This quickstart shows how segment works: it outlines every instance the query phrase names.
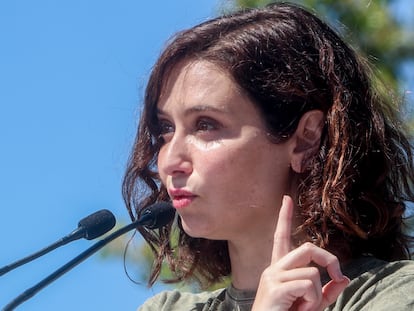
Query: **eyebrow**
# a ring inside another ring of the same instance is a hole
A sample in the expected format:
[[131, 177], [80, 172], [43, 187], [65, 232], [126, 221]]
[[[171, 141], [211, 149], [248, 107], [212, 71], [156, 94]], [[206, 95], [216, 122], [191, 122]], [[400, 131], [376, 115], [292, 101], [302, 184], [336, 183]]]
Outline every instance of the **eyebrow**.
[[[221, 109], [213, 106], [207, 105], [197, 105], [193, 106], [189, 107], [191, 108], [186, 109], [184, 114], [185, 116], [189, 115], [193, 113], [209, 111], [222, 113], [226, 113], [230, 112], [226, 109]], [[157, 110], [157, 114], [160, 115], [164, 115], [165, 113], [161, 110], [158, 107]]]

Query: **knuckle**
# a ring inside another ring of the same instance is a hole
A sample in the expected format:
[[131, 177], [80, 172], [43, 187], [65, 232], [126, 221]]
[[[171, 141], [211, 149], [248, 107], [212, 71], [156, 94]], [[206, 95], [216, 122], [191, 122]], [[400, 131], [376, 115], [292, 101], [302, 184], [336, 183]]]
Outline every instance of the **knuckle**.
[[312, 279], [320, 278], [320, 273], [318, 268], [314, 267], [309, 267], [309, 274]]
[[339, 261], [337, 257], [336, 256], [332, 256], [334, 257], [328, 259], [327, 265], [330, 265], [339, 264]]
[[309, 251], [313, 250], [316, 246], [310, 242], [307, 242], [303, 244], [302, 247], [303, 247], [305, 251]]
[[270, 266], [263, 270], [261, 277], [262, 280], [269, 280], [273, 279], [275, 275], [277, 275], [277, 273], [275, 273], [275, 271], [274, 267]]
[[302, 285], [303, 288], [307, 291], [308, 291], [308, 292], [313, 290], [314, 288], [314, 284], [312, 280], [306, 279], [307, 280], [303, 280]]

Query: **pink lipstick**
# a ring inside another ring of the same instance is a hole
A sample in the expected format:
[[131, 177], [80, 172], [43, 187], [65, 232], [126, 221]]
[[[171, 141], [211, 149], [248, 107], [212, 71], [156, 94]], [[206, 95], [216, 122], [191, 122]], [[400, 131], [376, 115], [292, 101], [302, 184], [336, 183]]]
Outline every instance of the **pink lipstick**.
[[172, 201], [174, 208], [179, 209], [186, 207], [191, 204], [196, 197], [197, 196], [187, 190], [179, 189], [169, 189], [169, 194], [172, 200]]

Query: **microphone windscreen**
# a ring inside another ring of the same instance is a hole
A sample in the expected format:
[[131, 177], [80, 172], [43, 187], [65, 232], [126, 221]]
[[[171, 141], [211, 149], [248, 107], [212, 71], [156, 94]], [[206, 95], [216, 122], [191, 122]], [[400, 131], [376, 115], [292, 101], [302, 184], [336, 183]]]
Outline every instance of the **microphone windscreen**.
[[84, 236], [87, 240], [91, 240], [96, 238], [106, 233], [112, 229], [115, 225], [116, 221], [114, 215], [109, 210], [103, 209], [92, 214], [79, 221], [78, 225], [79, 229], [81, 226], [84, 230]]
[[141, 225], [143, 225], [149, 229], [155, 229], [160, 228], [172, 221], [175, 215], [175, 210], [173, 206], [169, 203], [165, 202], [158, 202], [149, 206], [144, 209], [139, 220]]

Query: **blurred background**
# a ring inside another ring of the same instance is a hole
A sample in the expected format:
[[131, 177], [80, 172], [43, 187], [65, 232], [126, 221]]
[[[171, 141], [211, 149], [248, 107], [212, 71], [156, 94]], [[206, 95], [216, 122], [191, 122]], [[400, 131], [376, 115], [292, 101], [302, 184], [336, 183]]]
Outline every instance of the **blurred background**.
[[[239, 6], [245, 7], [263, 5], [266, 1], [192, 0], [167, 1], [51, 0], [5, 0], [0, 2], [0, 205], [1, 216], [0, 237], [0, 267], [10, 263], [42, 248], [72, 231], [80, 219], [97, 210], [107, 208], [115, 214], [119, 225], [128, 223], [128, 216], [121, 197], [121, 182], [129, 152], [133, 142], [144, 88], [150, 70], [166, 41], [176, 32]], [[411, 0], [377, 1], [370, 0], [324, 1], [299, 1], [312, 7], [331, 22], [348, 40], [356, 44], [370, 58], [389, 84], [397, 89], [399, 95], [405, 98], [409, 113], [413, 104], [414, 78], [414, 6]], [[124, 271], [123, 250], [130, 235], [116, 241], [105, 251], [91, 257], [19, 307], [18, 310], [134, 310], [146, 299], [165, 287], [160, 284], [149, 290], [143, 278], [145, 265], [134, 265], [127, 261], [126, 267], [131, 277], [140, 284], [133, 283]], [[82, 240], [71, 243], [37, 260], [0, 277], [0, 306], [4, 306], [16, 296], [92, 245], [93, 241]], [[141, 251], [142, 241], [136, 237], [135, 242], [137, 253]], [[412, 116], [407, 113], [407, 122], [411, 124]]]

